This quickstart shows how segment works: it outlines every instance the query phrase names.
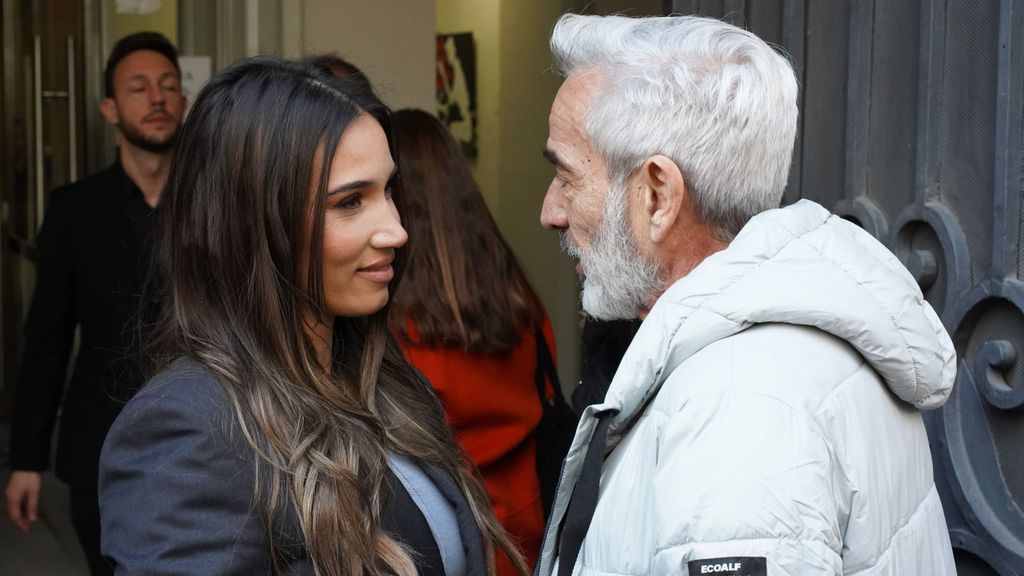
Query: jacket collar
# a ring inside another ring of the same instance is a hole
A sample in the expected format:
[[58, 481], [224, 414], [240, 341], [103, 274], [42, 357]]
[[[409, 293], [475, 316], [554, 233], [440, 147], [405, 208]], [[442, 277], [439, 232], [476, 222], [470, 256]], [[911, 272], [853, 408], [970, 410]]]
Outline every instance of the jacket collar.
[[909, 273], [891, 252], [859, 227], [833, 215], [814, 202], [803, 200], [786, 208], [768, 211], [753, 218], [727, 248], [707, 258], [686, 276], [673, 284], [657, 301], [626, 352], [602, 405], [595, 406], [595, 411], [613, 408], [621, 411], [611, 425], [610, 439], [622, 432], [660, 388], [666, 378], [681, 363], [707, 345], [759, 323], [783, 323], [814, 326], [850, 343], [872, 366], [901, 400], [923, 409], [939, 407], [949, 395], [955, 376], [955, 352], [948, 334]]
[[486, 560], [484, 552], [482, 536], [469, 504], [462, 492], [448, 473], [436, 465], [428, 463], [422, 463], [421, 467], [424, 472], [434, 483], [442, 494], [453, 507], [466, 556], [466, 574], [486, 574]]

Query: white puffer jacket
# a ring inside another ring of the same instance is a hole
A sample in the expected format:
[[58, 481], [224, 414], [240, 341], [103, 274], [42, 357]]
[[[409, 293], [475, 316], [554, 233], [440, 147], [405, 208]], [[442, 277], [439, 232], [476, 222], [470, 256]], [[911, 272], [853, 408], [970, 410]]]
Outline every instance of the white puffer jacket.
[[928, 441], [919, 410], [939, 407], [950, 393], [955, 374], [955, 354], [949, 336], [908, 272], [888, 250], [866, 233], [808, 200], [754, 217], [727, 249], [710, 257], [664, 293], [646, 318], [616, 373], [604, 403], [587, 409], [568, 455], [537, 574], [553, 574], [557, 566], [556, 530], [561, 522], [597, 421], [593, 413], [611, 408], [621, 411], [611, 421], [597, 507], [573, 574], [598, 575], [695, 574], [742, 575], [954, 575], [955, 568], [941, 505], [933, 480]]

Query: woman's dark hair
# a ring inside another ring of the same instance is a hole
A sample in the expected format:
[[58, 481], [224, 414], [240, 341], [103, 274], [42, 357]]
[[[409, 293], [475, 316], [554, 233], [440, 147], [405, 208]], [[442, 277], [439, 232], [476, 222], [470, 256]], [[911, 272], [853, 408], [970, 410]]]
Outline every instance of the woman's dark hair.
[[334, 54], [326, 53], [325, 54], [313, 55], [306, 57], [305, 62], [327, 73], [349, 81], [359, 83], [361, 88], [368, 92], [374, 93], [372, 85], [368, 78], [361, 69], [354, 64]]
[[[445, 469], [464, 490], [485, 541], [492, 574], [495, 542], [514, 558], [519, 557], [491, 513], [487, 495], [466, 464], [430, 387], [406, 364], [386, 325], [387, 309], [365, 318], [335, 318], [331, 366], [320, 365], [308, 331], [306, 317], [326, 318], [322, 276], [325, 191], [332, 158], [346, 128], [361, 114], [373, 116], [389, 135], [388, 110], [367, 90], [303, 64], [263, 56], [238, 62], [213, 78], [200, 92], [186, 120], [158, 211], [154, 252], [155, 269], [144, 298], [160, 303], [154, 325], [147, 332], [152, 371], [160, 370], [176, 357], [189, 356], [204, 365], [225, 388], [241, 431], [254, 452], [257, 469], [256, 499], [265, 521], [275, 568], [284, 557], [276, 539], [282, 518], [294, 509], [318, 575], [416, 574], [409, 552], [381, 529], [388, 452], [404, 454]], [[304, 253], [308, 255], [305, 282], [298, 281]]]
[[543, 309], [513, 252], [502, 236], [473, 178], [459, 145], [437, 118], [422, 110], [406, 109], [393, 113], [392, 128], [397, 145], [399, 171], [402, 177], [403, 191], [397, 201], [409, 236], [407, 269], [401, 289], [396, 291], [391, 309], [390, 324], [393, 331], [406, 341], [413, 341], [407, 322], [411, 320], [418, 335], [417, 342], [429, 345], [458, 346], [470, 352], [499, 353], [512, 349], [520, 343], [525, 328], [539, 327], [544, 317]]

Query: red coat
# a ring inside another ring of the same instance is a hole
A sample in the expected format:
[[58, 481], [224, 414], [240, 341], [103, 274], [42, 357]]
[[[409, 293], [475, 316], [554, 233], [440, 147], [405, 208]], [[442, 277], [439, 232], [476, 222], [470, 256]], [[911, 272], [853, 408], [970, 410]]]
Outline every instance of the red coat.
[[[526, 329], [519, 347], [500, 355], [472, 354], [450, 347], [433, 347], [404, 343], [403, 348], [409, 362], [424, 373], [438, 393], [458, 439], [481, 472], [497, 518], [519, 545], [531, 569], [536, 563], [544, 528], [544, 520], [537, 474], [535, 432], [542, 413], [534, 379], [537, 360], [536, 344], [533, 329]], [[511, 564], [502, 554], [498, 556], [498, 575], [503, 576], [516, 574]], [[545, 317], [543, 331], [554, 356], [554, 338], [550, 321]], [[415, 340], [419, 334], [410, 320], [408, 327], [409, 336]]]

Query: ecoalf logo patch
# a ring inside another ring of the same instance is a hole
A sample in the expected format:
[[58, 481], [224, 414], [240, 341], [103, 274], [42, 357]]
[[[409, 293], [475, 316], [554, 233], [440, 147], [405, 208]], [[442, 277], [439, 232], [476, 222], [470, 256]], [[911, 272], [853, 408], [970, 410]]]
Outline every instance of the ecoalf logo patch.
[[766, 559], [762, 557], [725, 557], [696, 560], [688, 562], [688, 568], [689, 576], [767, 576]]

